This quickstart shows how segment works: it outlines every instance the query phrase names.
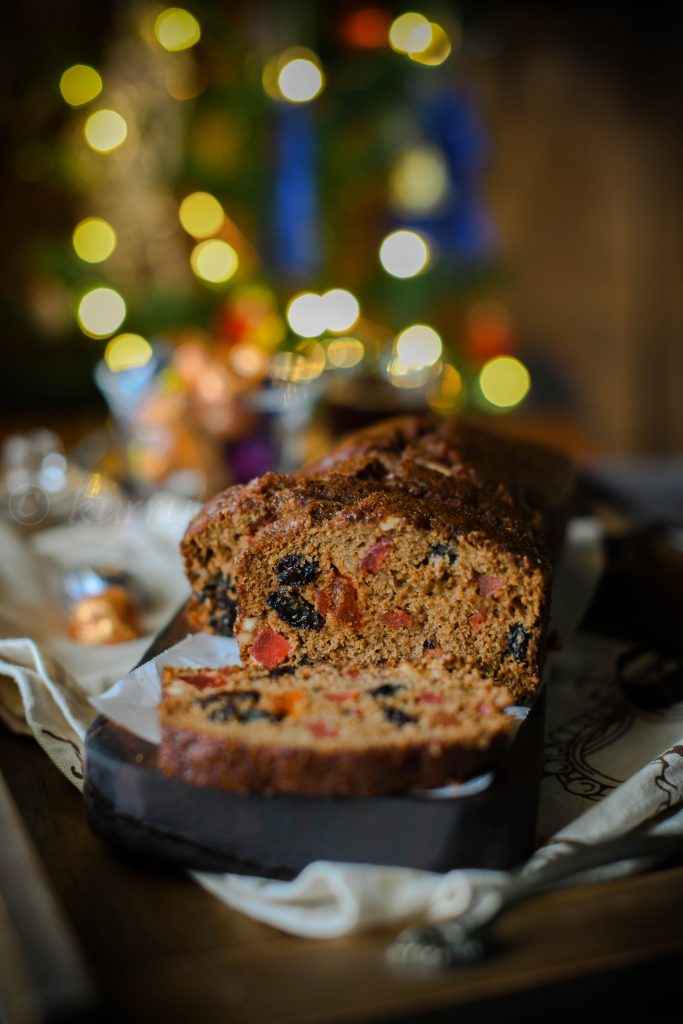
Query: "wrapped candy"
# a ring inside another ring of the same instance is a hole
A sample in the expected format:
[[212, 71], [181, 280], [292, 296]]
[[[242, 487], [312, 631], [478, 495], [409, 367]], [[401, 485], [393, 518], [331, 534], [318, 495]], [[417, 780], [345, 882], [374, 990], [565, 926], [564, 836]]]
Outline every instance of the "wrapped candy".
[[63, 576], [62, 587], [68, 606], [67, 630], [70, 637], [78, 643], [92, 645], [116, 644], [136, 639], [143, 634], [140, 623], [141, 597], [129, 574], [122, 570], [89, 566], [70, 570]]

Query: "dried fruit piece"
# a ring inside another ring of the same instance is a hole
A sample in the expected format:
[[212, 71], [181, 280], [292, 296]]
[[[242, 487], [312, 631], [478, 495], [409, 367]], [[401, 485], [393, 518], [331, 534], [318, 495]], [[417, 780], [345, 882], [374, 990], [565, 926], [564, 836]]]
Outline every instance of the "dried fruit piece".
[[195, 703], [207, 709], [208, 716], [211, 721], [222, 722], [234, 720], [243, 723], [259, 720], [278, 722], [283, 717], [276, 713], [255, 707], [260, 702], [261, 696], [260, 692], [255, 690], [235, 690], [197, 699]]
[[452, 547], [443, 543], [438, 542], [430, 546], [428, 560], [434, 562], [441, 559], [447, 559], [450, 564], [454, 564], [457, 561], [458, 555], [457, 551]]
[[401, 684], [393, 684], [385, 683], [368, 690], [368, 694], [374, 697], [381, 697], [392, 696], [406, 688]]
[[478, 576], [478, 590], [482, 597], [487, 597], [506, 586], [506, 579], [483, 573]]
[[[211, 674], [198, 672], [194, 672], [190, 678], [181, 676], [182, 680], [192, 685], [195, 689], [200, 690], [208, 689], [218, 687], [224, 685], [230, 674], [224, 669], [219, 673]], [[239, 672], [240, 666], [234, 666], [235, 670]]]
[[417, 698], [419, 703], [438, 704], [442, 704], [445, 699], [443, 695], [432, 691], [423, 691]]
[[383, 538], [375, 542], [368, 550], [360, 563], [362, 570], [370, 574], [375, 574], [379, 571], [382, 564], [388, 556], [394, 545], [393, 541], [387, 538]]
[[517, 662], [521, 664], [526, 663], [530, 635], [522, 623], [516, 623], [510, 628], [507, 639], [506, 655], [510, 656]]
[[407, 724], [417, 722], [418, 718], [405, 712], [399, 708], [391, 705], [388, 705], [383, 708], [383, 713], [386, 720], [395, 725], [401, 727]]
[[351, 581], [339, 575], [332, 583], [332, 605], [335, 616], [341, 625], [348, 625], [358, 629], [361, 623], [361, 618], [358, 603], [358, 596], [356, 588]]
[[358, 691], [351, 690], [347, 691], [341, 691], [333, 693], [328, 693], [325, 695], [327, 699], [335, 703], [343, 703], [351, 700], [355, 700], [358, 694]]
[[412, 614], [400, 609], [394, 609], [384, 613], [381, 617], [381, 622], [388, 627], [399, 629], [408, 628], [412, 625], [413, 619]]
[[285, 636], [270, 629], [264, 629], [257, 636], [251, 649], [251, 656], [259, 663], [270, 669], [274, 668], [286, 659], [291, 651], [291, 645]]
[[274, 695], [272, 699], [274, 711], [280, 718], [295, 715], [299, 712], [306, 696], [304, 692], [300, 690], [291, 690], [284, 693]]
[[317, 631], [322, 629], [325, 623], [325, 618], [314, 609], [313, 605], [295, 590], [284, 586], [267, 598], [267, 603], [277, 614], [281, 620], [294, 628]]
[[484, 622], [485, 616], [480, 610], [476, 610], [473, 614], [468, 617], [468, 622], [473, 633], [478, 632], [482, 627]]
[[275, 566], [275, 573], [279, 582], [284, 585], [291, 586], [301, 586], [313, 582], [320, 574], [319, 564], [314, 560], [309, 560], [298, 554], [293, 553], [285, 556], [278, 561]]
[[323, 720], [318, 720], [306, 723], [306, 727], [315, 738], [332, 738], [338, 736], [338, 728]]

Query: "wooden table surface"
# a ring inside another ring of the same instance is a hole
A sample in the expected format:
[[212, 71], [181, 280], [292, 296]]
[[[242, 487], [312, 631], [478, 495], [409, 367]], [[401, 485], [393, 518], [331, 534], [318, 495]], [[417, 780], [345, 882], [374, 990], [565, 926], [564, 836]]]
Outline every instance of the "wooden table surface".
[[[182, 873], [172, 873], [122, 860], [90, 833], [85, 821], [82, 798], [31, 739], [15, 736], [0, 727], [0, 766], [53, 890], [90, 968], [101, 999], [101, 1007], [91, 1019], [125, 1021], [223, 1021], [251, 1023], [443, 1020], [526, 1022], [576, 1022], [577, 1013], [632, 1019], [635, 1007], [650, 1024], [681, 1019], [668, 1008], [678, 989], [683, 956], [683, 867], [673, 867], [630, 878], [548, 894], [511, 911], [501, 922], [499, 955], [480, 965], [432, 978], [399, 977], [385, 964], [384, 951], [394, 932], [384, 930], [340, 940], [314, 941], [286, 936], [225, 907]], [[660, 608], [678, 605], [662, 601], [663, 572], [650, 553], [645, 560], [660, 602], [649, 596], [647, 579], [634, 579], [620, 562], [606, 578], [593, 610], [593, 629], [614, 617], [615, 602], [636, 609], [641, 627], [649, 604], [658, 639], [680, 643], [680, 624], [672, 611], [668, 634]], [[628, 630], [634, 629], [624, 610], [618, 621]]]

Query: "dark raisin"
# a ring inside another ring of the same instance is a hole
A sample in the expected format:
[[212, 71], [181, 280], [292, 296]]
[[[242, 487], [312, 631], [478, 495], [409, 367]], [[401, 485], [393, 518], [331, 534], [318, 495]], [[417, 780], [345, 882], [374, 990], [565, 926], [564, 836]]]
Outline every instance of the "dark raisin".
[[272, 722], [276, 723], [282, 720], [283, 716], [269, 711], [252, 708], [247, 708], [238, 715], [239, 722], [248, 722], [260, 720]]
[[376, 697], [392, 696], [406, 688], [402, 685], [398, 684], [390, 684], [388, 683], [379, 685], [373, 688], [368, 691], [369, 695]]
[[297, 554], [290, 554], [280, 559], [275, 566], [275, 573], [279, 582], [284, 585], [291, 586], [301, 586], [313, 582], [320, 574], [320, 568], [316, 560], [308, 560]]
[[524, 626], [520, 623], [516, 623], [510, 628], [507, 639], [506, 655], [510, 656], [517, 662], [521, 664], [526, 662], [530, 635]]
[[391, 723], [401, 727], [409, 723], [417, 722], [418, 720], [416, 716], [411, 715], [396, 707], [389, 705], [383, 708], [383, 712], [385, 719]]
[[224, 614], [211, 616], [209, 620], [209, 625], [213, 631], [221, 635], [231, 635], [236, 615], [236, 602], [233, 601], [230, 608]]
[[236, 614], [237, 602], [235, 596], [234, 583], [228, 574], [227, 576], [218, 576], [204, 586], [201, 595], [201, 601], [211, 601], [213, 608], [213, 613], [209, 620], [210, 627], [217, 633], [224, 635], [231, 635]]
[[269, 672], [269, 677], [277, 677], [294, 673], [295, 671], [295, 667], [290, 665], [284, 665], [273, 668]]
[[322, 629], [325, 624], [325, 618], [315, 610], [312, 604], [291, 588], [284, 587], [267, 597], [267, 603], [277, 614], [282, 621], [294, 628], [317, 631]]
[[304, 665], [311, 666], [315, 664], [308, 655], [304, 654], [299, 661], [299, 665]]
[[206, 709], [211, 721], [220, 721], [241, 720], [245, 710], [252, 709], [260, 700], [260, 693], [255, 690], [244, 690], [242, 691], [233, 691], [210, 695], [206, 697], [197, 699], [194, 703]]
[[450, 564], [454, 564], [458, 557], [458, 553], [454, 548], [442, 543], [435, 543], [430, 546], [429, 560], [439, 557], [447, 557]]
[[423, 649], [434, 649], [438, 646], [438, 642], [436, 638], [430, 637], [424, 641], [423, 645]]

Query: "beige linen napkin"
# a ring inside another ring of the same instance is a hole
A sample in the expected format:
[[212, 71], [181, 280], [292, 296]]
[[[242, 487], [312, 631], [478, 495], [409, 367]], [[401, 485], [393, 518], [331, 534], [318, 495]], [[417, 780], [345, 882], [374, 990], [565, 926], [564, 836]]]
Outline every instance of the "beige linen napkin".
[[[629, 705], [615, 683], [614, 663], [622, 648], [596, 638], [575, 638], [553, 662], [547, 681], [548, 719], [540, 809], [540, 847], [526, 866], [527, 873], [576, 848], [637, 830], [651, 833], [683, 832], [683, 704], [649, 713]], [[36, 566], [46, 547], [81, 548], [87, 538], [75, 525], [70, 534], [42, 541], [41, 552], [28, 551], [0, 532], [0, 563], [22, 569], [25, 588], [1, 589], [0, 636], [22, 622], [34, 638], [0, 640], [0, 716], [11, 728], [32, 733], [73, 784], [83, 785], [80, 755], [83, 734], [94, 713], [84, 694], [95, 694], [129, 670], [140, 657], [136, 645], [103, 654], [99, 664], [97, 648], [73, 650], [50, 629], [47, 608], [39, 616], [33, 611], [43, 592]], [[309, 865], [294, 881], [284, 882], [226, 874], [193, 873], [199, 883], [231, 907], [291, 934], [320, 938], [334, 937], [419, 916], [432, 918], [457, 917], [478, 900], [503, 888], [509, 876], [504, 872], [457, 870], [443, 875], [394, 867], [319, 862]], [[137, 529], [136, 567], [143, 576], [143, 563], [157, 544], [168, 560], [173, 544], [150, 531], [149, 536]], [[109, 553], [112, 537], [100, 538]], [[118, 543], [133, 543], [125, 533]], [[177, 562], [179, 590], [184, 586]], [[62, 668], [53, 658], [58, 649]]]

